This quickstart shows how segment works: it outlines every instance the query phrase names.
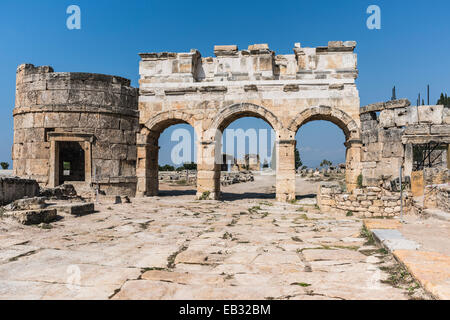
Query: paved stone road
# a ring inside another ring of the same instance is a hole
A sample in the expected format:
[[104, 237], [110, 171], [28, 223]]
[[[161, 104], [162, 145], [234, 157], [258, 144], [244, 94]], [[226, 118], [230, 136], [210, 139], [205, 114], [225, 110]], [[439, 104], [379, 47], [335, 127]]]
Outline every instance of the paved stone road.
[[390, 276], [378, 267], [393, 262], [375, 248], [364, 244], [366, 240], [359, 237], [362, 222], [354, 218], [327, 216], [319, 213], [317, 209], [296, 204], [280, 204], [273, 200], [245, 199], [231, 202], [195, 201], [192, 195], [183, 195], [174, 197], [134, 199], [131, 204], [99, 204], [95, 214], [79, 218], [67, 217], [53, 224], [53, 228], [48, 230], [36, 227], [26, 227], [9, 220], [0, 220], [0, 299], [263, 299], [408, 299], [405, 291], [382, 282]]

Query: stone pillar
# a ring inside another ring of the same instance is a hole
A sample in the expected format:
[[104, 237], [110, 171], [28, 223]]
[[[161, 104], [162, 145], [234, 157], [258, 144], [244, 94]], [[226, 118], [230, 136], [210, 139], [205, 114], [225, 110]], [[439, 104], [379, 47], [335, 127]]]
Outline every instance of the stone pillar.
[[59, 185], [59, 144], [55, 141], [51, 141], [50, 144], [50, 162], [49, 160], [50, 167], [50, 171], [48, 185], [50, 188], [54, 188]]
[[346, 155], [346, 180], [347, 192], [351, 192], [358, 187], [357, 180], [362, 171], [361, 168], [361, 154], [362, 142], [359, 140], [350, 140], [345, 143], [346, 148], [347, 146]]
[[450, 169], [450, 144], [448, 144], [447, 149], [447, 169]]
[[[216, 161], [215, 157], [216, 151], [216, 144], [212, 141], [199, 141], [197, 147], [197, 196], [198, 199], [204, 199], [218, 200], [220, 196], [220, 183], [221, 165], [221, 161]], [[219, 155], [221, 153], [217, 151]]]
[[296, 175], [295, 166], [295, 155], [296, 139], [290, 140], [276, 140], [276, 197], [277, 201], [284, 202], [293, 201], [296, 199], [295, 188], [295, 179]]
[[137, 188], [136, 195], [137, 197], [150, 196], [157, 196], [159, 191], [158, 166], [158, 153], [159, 155], [158, 137], [151, 133], [146, 134], [137, 134], [137, 168], [136, 172], [137, 176]]
[[413, 166], [413, 145], [411, 144], [406, 144], [405, 147], [404, 167], [404, 176], [408, 176], [410, 177], [412, 176]]
[[92, 182], [92, 151], [91, 144], [89, 141], [80, 142], [80, 143], [85, 153], [85, 182], [90, 185]]

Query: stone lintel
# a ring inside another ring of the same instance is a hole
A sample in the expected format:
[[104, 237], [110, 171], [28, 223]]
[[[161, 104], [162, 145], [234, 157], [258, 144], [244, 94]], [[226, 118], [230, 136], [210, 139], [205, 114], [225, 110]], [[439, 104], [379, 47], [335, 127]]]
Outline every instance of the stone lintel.
[[439, 143], [450, 144], [450, 136], [436, 135], [404, 135], [402, 138], [402, 143], [405, 144], [422, 144], [435, 143]]
[[87, 133], [67, 132], [50, 132], [48, 133], [47, 133], [49, 142], [50, 141], [87, 141], [92, 143], [94, 140], [94, 134]]

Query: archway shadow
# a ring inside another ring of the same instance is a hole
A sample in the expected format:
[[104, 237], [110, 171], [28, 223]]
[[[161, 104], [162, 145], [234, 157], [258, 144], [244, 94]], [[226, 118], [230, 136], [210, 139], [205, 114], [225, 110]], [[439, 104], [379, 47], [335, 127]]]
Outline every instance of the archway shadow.
[[227, 201], [232, 201], [250, 199], [275, 199], [277, 194], [273, 193], [254, 193], [250, 192], [246, 193], [234, 193], [222, 192], [220, 198], [220, 200]]
[[162, 197], [181, 196], [195, 196], [196, 194], [196, 190], [194, 189], [190, 190], [161, 190], [158, 192], [158, 196]]
[[296, 195], [296, 200], [299, 201], [297, 200], [308, 199], [313, 199], [317, 197], [317, 194], [307, 194], [305, 195]]

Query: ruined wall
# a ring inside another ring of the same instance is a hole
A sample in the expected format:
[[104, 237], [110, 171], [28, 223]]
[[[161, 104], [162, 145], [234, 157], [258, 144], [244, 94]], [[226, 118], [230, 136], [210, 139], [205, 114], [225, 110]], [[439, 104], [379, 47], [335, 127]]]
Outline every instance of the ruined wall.
[[404, 176], [411, 176], [413, 165], [413, 145], [432, 142], [450, 144], [450, 109], [443, 106], [411, 106], [409, 100], [397, 100], [384, 103], [373, 104], [361, 108], [361, 138], [362, 142], [361, 163], [364, 186], [382, 186], [388, 188], [390, 181], [399, 177], [399, 166], [404, 165]]
[[[345, 214], [350, 212], [355, 216], [363, 218], [380, 217], [390, 217], [399, 216], [401, 211], [401, 197], [399, 192], [393, 192], [377, 187], [371, 187], [356, 189], [349, 193], [342, 190], [340, 186], [334, 184], [326, 183], [320, 185], [317, 198], [321, 211]], [[409, 213], [412, 206], [412, 197], [411, 193], [405, 191], [403, 195], [403, 213]]]
[[436, 209], [441, 210], [445, 212], [450, 213], [450, 186], [447, 182], [447, 184], [433, 185], [428, 185], [425, 187], [424, 198], [423, 209]]
[[50, 66], [38, 67], [28, 64], [17, 67], [16, 98], [14, 113], [14, 128], [13, 165], [15, 175], [35, 179], [43, 186], [54, 186], [59, 184], [58, 147], [63, 141], [74, 141], [80, 144], [84, 151], [86, 162], [85, 171], [87, 184], [95, 182], [100, 183], [100, 188], [108, 193], [117, 193], [134, 194], [136, 183], [136, 134], [138, 130], [138, 113], [137, 108], [138, 90], [131, 87], [129, 80], [113, 76], [84, 73], [55, 73]]
[[265, 44], [250, 45], [247, 50], [238, 50], [236, 45], [215, 47], [215, 57], [203, 57], [194, 49], [186, 53], [142, 53], [140, 65], [140, 93], [139, 102], [141, 133], [138, 137], [138, 195], [155, 195], [158, 188], [157, 172], [158, 136], [166, 127], [178, 123], [187, 123], [193, 126], [199, 139], [197, 159], [199, 174], [197, 195], [208, 194], [213, 198], [219, 198], [220, 189], [220, 167], [216, 158], [222, 159], [218, 145], [217, 130], [222, 131], [233, 121], [245, 116], [253, 116], [267, 121], [276, 132], [277, 198], [282, 201], [295, 199], [295, 167], [294, 156], [296, 131], [305, 123], [316, 120], [327, 120], [333, 122], [343, 130], [347, 140], [347, 182], [350, 189], [356, 187], [360, 158], [359, 115], [360, 103], [355, 81], [358, 75], [355, 42], [332, 41], [326, 47], [304, 48], [296, 43], [293, 54], [277, 55]]
[[38, 183], [34, 180], [28, 179], [22, 179], [15, 177], [0, 177], [0, 205], [5, 205], [10, 203], [18, 199], [26, 197], [34, 197], [39, 195], [39, 187]]
[[424, 186], [425, 184], [424, 194], [423, 209], [436, 209], [441, 210], [446, 212], [450, 212], [450, 170], [443, 168], [426, 168], [423, 172]]

